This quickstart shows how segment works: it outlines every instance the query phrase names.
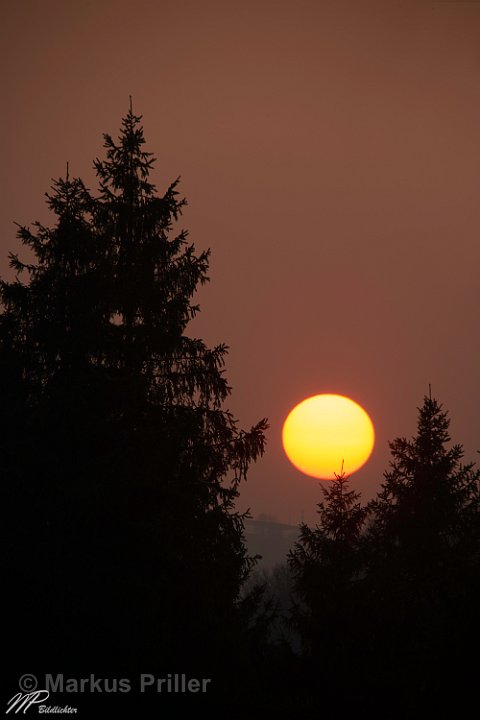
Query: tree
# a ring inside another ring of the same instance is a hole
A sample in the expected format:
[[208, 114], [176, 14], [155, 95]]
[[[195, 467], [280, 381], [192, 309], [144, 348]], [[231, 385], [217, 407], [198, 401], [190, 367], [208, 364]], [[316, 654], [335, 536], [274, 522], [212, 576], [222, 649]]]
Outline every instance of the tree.
[[330, 487], [322, 487], [324, 500], [318, 504], [319, 521], [314, 530], [304, 523], [300, 524], [300, 536], [289, 556], [289, 565], [294, 578], [294, 587], [303, 609], [298, 608], [300, 626], [306, 624], [301, 633], [306, 644], [315, 643], [316, 632], [311, 633], [315, 625], [320, 634], [319, 643], [324, 630], [324, 613], [341, 611], [341, 606], [346, 599], [351, 585], [357, 579], [359, 568], [358, 563], [361, 532], [366, 519], [366, 509], [360, 505], [360, 492], [349, 489], [349, 479], [342, 470], [340, 474], [335, 473], [335, 479], [331, 481]]
[[419, 702], [426, 702], [431, 712], [433, 701], [445, 704], [448, 696], [457, 706], [471, 676], [471, 665], [466, 661], [467, 653], [476, 650], [479, 628], [477, 613], [479, 594], [479, 560], [480, 474], [473, 463], [462, 465], [463, 449], [459, 444], [449, 447], [449, 417], [437, 400], [427, 396], [419, 410], [417, 433], [411, 440], [397, 438], [390, 445], [392, 460], [380, 493], [371, 504], [372, 518], [368, 539], [370, 602], [376, 613], [377, 665], [370, 671], [384, 680], [392, 695], [400, 689], [412, 707], [419, 707]]
[[[435, 399], [425, 396], [423, 405], [419, 410], [417, 435], [410, 440], [398, 438], [389, 444], [393, 459], [390, 464], [390, 470], [385, 473], [381, 491], [372, 506], [376, 520], [374, 531], [381, 531], [386, 540], [390, 540], [390, 550], [402, 556], [406, 572], [413, 573], [434, 567], [443, 560], [445, 555], [454, 552], [465, 541], [479, 508], [479, 471], [475, 471], [473, 463], [462, 465], [463, 449], [459, 444], [447, 448], [450, 438], [448, 431], [450, 421], [447, 414]], [[420, 546], [423, 553], [417, 552]]]
[[315, 694], [319, 672], [324, 680], [315, 704], [320, 701], [332, 710], [339, 712], [342, 702], [347, 702], [347, 697], [343, 688], [345, 673], [351, 674], [351, 667], [356, 665], [361, 641], [361, 623], [359, 619], [361, 612], [359, 589], [362, 578], [362, 532], [367, 516], [367, 509], [361, 505], [359, 492], [349, 488], [349, 479], [341, 468], [341, 474], [336, 474], [329, 487], [322, 487], [324, 500], [318, 504], [319, 521], [313, 529], [302, 523], [300, 527], [300, 536], [289, 556], [289, 566], [292, 573], [296, 601], [293, 607], [293, 621], [299, 632], [302, 641], [304, 656], [307, 662], [305, 676], [309, 678], [309, 691]]
[[[1, 390], [10, 392], [11, 408], [1, 416], [4, 427], [16, 419], [1, 440], [8, 512], [6, 516], [13, 615], [23, 616], [24, 639], [35, 652], [37, 620], [51, 627], [51, 656], [75, 645], [77, 656], [110, 660], [152, 656], [158, 661], [184, 660], [188, 641], [188, 657], [213, 656], [235, 638], [239, 589], [252, 564], [245, 547], [242, 517], [234, 507], [249, 466], [264, 452], [265, 419], [246, 433], [224, 405], [231, 391], [224, 376], [226, 345], [210, 349], [200, 340], [186, 336], [185, 329], [200, 308], [191, 301], [198, 286], [207, 281], [209, 251], [197, 254], [184, 229], [171, 238], [171, 231], [187, 202], [178, 197], [178, 179], [159, 197], [150, 179], [154, 158], [145, 151], [141, 118], [130, 109], [123, 121], [118, 142], [105, 134], [106, 159], [94, 161], [101, 191], [95, 197], [78, 178], [56, 180], [47, 203], [57, 218], [54, 227], [19, 228], [19, 239], [33, 251], [34, 262], [28, 264], [11, 254], [11, 264], [18, 274], [14, 283], [1, 282], [0, 357], [5, 359]], [[24, 521], [21, 527], [11, 512], [21, 504]], [[19, 274], [26, 273], [29, 281], [21, 283]], [[32, 574], [22, 572], [27, 560]]]

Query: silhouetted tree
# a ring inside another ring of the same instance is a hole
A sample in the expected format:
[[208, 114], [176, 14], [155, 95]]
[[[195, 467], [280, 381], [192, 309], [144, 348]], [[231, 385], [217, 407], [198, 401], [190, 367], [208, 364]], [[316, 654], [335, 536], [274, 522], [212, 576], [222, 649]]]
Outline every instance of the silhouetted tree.
[[479, 508], [479, 471], [475, 471], [473, 463], [462, 465], [463, 449], [460, 444], [447, 448], [450, 437], [448, 432], [449, 418], [435, 398], [425, 397], [423, 406], [419, 410], [417, 435], [410, 440], [398, 438], [389, 444], [393, 459], [390, 464], [390, 470], [385, 473], [381, 491], [372, 505], [375, 515], [375, 523], [371, 532], [380, 533], [389, 544], [388, 551], [399, 556], [406, 572], [411, 575], [417, 572], [423, 576], [426, 568], [433, 572], [438, 562], [444, 562], [446, 554], [456, 553], [468, 536]]
[[366, 519], [366, 509], [360, 505], [360, 493], [348, 487], [349, 480], [343, 471], [331, 481], [330, 487], [321, 487], [325, 499], [318, 504], [319, 523], [313, 529], [304, 523], [300, 524], [300, 536], [289, 556], [289, 566], [293, 575], [295, 591], [301, 603], [297, 610], [297, 620], [303, 640], [307, 647], [317, 642], [323, 643], [325, 634], [328, 630], [326, 620], [328, 613], [342, 612], [341, 606], [348, 595], [349, 588], [358, 575], [359, 569], [358, 559], [361, 531]]
[[369, 562], [368, 581], [371, 592], [369, 602], [376, 612], [372, 634], [376, 637], [376, 665], [371, 671], [378, 679], [382, 678], [388, 693], [395, 694], [401, 689], [410, 713], [424, 701], [432, 711], [434, 703], [445, 704], [449, 698], [458, 705], [471, 677], [471, 666], [466, 660], [468, 653], [477, 651], [479, 625], [476, 610], [479, 598], [479, 549], [478, 520], [480, 516], [480, 473], [472, 464], [462, 465], [462, 445], [449, 446], [449, 419], [439, 402], [427, 396], [419, 412], [417, 434], [410, 440], [399, 438], [390, 443], [392, 459], [379, 495], [370, 505], [373, 518], [367, 541]]
[[[358, 656], [359, 634], [359, 587], [362, 577], [362, 530], [366, 521], [367, 509], [360, 504], [360, 493], [349, 488], [349, 479], [342, 469], [328, 487], [322, 487], [324, 500], [318, 504], [319, 521], [313, 530], [303, 522], [300, 527], [300, 536], [289, 556], [289, 566], [292, 573], [295, 596], [292, 619], [301, 637], [306, 664], [305, 677], [309, 678], [308, 692], [319, 698], [332, 710], [336, 707], [337, 712], [346, 711], [346, 697], [342, 689], [345, 673], [349, 673]], [[336, 701], [340, 692], [341, 701]], [[321, 687], [317, 684], [322, 677]]]
[[[238, 640], [238, 591], [252, 564], [245, 548], [242, 517], [234, 506], [250, 463], [264, 452], [265, 419], [245, 433], [224, 405], [230, 391], [223, 370], [227, 348], [222, 344], [210, 350], [201, 340], [186, 336], [185, 329], [199, 308], [191, 302], [198, 285], [207, 281], [209, 251], [197, 254], [185, 231], [169, 236], [186, 203], [178, 197], [178, 179], [159, 197], [149, 178], [154, 159], [145, 150], [141, 118], [129, 110], [117, 142], [105, 134], [106, 159], [94, 162], [101, 190], [96, 198], [78, 178], [57, 180], [47, 202], [57, 219], [54, 227], [19, 228], [19, 237], [33, 252], [34, 262], [27, 264], [11, 254], [11, 267], [28, 275], [28, 282], [1, 282], [0, 354], [3, 364], [1, 386], [12, 403], [7, 413], [2, 409], [1, 422], [8, 430], [1, 439], [4, 476], [12, 616], [22, 619], [21, 635], [35, 657], [55, 656], [75, 648], [76, 657], [126, 661], [150, 657], [170, 665], [181, 660], [184, 672], [190, 661], [219, 657]], [[49, 627], [48, 649], [42, 635]]]

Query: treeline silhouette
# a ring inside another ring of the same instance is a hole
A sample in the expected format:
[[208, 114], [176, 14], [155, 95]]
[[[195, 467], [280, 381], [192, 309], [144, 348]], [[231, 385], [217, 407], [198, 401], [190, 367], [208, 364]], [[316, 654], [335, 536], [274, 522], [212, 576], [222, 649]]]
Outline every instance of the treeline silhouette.
[[[473, 464], [462, 465], [462, 446], [449, 447], [448, 418], [437, 401], [427, 396], [420, 410], [416, 437], [391, 442], [392, 461], [377, 498], [364, 506], [342, 471], [324, 490], [315, 529], [302, 524], [299, 538], [284, 567], [257, 582], [245, 543], [244, 520], [235, 505], [250, 464], [264, 454], [266, 419], [246, 433], [224, 405], [231, 391], [224, 375], [225, 345], [211, 348], [184, 332], [199, 308], [192, 301], [197, 287], [208, 280], [209, 252], [197, 253], [186, 231], [172, 232], [186, 203], [178, 194], [178, 179], [160, 197], [149, 179], [154, 157], [145, 150], [141, 118], [129, 108], [117, 141], [105, 134], [105, 159], [94, 161], [100, 189], [94, 195], [79, 178], [55, 180], [47, 201], [56, 218], [53, 228], [19, 226], [18, 235], [34, 257], [28, 264], [13, 254], [9, 255], [17, 278], [0, 284], [0, 437], [4, 541], [5, 651], [13, 678], [28, 672], [123, 677], [138, 673], [182, 673], [214, 679], [206, 697], [149, 697], [156, 709], [202, 708], [219, 717], [422, 717], [460, 706], [476, 692], [480, 589], [480, 474]], [[95, 713], [103, 701], [97, 695], [88, 699]]]
[[30, 250], [34, 260], [26, 264], [14, 253], [9, 258], [17, 279], [1, 283], [0, 350], [0, 429], [9, 635], [8, 662], [22, 675], [26, 666], [44, 671], [89, 673], [100, 667], [105, 677], [132, 671], [192, 674], [197, 677], [228, 677], [228, 659], [245, 644], [245, 621], [238, 593], [253, 561], [245, 548], [243, 518], [234, 508], [240, 485], [253, 461], [264, 452], [266, 420], [245, 432], [224, 405], [230, 391], [224, 372], [226, 345], [208, 348], [203, 341], [186, 336], [185, 329], [199, 308], [191, 301], [197, 287], [207, 281], [209, 251], [197, 253], [185, 230], [171, 235], [186, 203], [178, 194], [178, 179], [160, 197], [148, 177], [154, 161], [145, 148], [141, 119], [130, 110], [123, 120], [119, 141], [105, 134], [105, 159], [94, 161], [100, 189], [95, 196], [78, 177], [56, 180], [46, 202], [56, 217], [54, 228], [19, 226], [18, 236]]
[[[310, 678], [312, 707], [316, 706], [321, 696], [332, 711], [341, 706], [344, 712], [364, 709], [369, 717], [446, 717], [447, 707], [455, 717], [462, 717], [478, 694], [478, 670], [480, 578], [480, 473], [472, 463], [462, 464], [463, 449], [459, 444], [449, 448], [449, 419], [440, 404], [428, 395], [419, 409], [417, 433], [411, 440], [399, 438], [390, 443], [392, 459], [376, 499], [362, 507], [359, 493], [349, 488], [349, 479], [342, 473], [323, 491], [324, 499], [318, 506], [319, 524], [313, 529], [302, 524], [300, 537], [288, 559], [294, 591], [291, 618], [301, 639], [305, 674]], [[324, 681], [322, 691], [313, 681], [320, 674]]]

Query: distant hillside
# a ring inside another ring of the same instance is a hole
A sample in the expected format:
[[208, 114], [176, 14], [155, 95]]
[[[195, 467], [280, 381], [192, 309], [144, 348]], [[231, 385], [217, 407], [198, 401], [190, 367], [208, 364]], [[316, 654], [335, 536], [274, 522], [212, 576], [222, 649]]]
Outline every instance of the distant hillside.
[[288, 551], [292, 548], [299, 533], [299, 528], [296, 526], [275, 522], [274, 520], [259, 520], [247, 520], [245, 523], [245, 531], [248, 549], [250, 554], [255, 555], [261, 555], [262, 557], [257, 566], [269, 569], [280, 563], [285, 563]]

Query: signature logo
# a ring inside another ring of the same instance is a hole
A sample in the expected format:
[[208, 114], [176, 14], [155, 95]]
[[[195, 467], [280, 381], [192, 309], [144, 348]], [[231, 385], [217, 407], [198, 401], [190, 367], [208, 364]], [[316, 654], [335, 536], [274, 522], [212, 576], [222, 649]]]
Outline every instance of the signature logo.
[[50, 695], [47, 690], [35, 690], [31, 692], [24, 693], [20, 692], [15, 695], [8, 701], [7, 706], [6, 715], [12, 711], [16, 714], [22, 710], [24, 714], [33, 705], [39, 705], [44, 703], [48, 699]]
[[6, 714], [12, 713], [16, 714], [20, 712], [24, 714], [33, 706], [37, 707], [38, 713], [52, 713], [73, 714], [77, 713], [77, 708], [73, 708], [68, 705], [64, 707], [45, 705], [45, 701], [50, 697], [50, 692], [46, 689], [38, 689], [38, 683], [37, 679], [34, 675], [26, 674], [19, 679], [19, 684], [20, 692], [18, 692], [8, 701], [7, 705]]

